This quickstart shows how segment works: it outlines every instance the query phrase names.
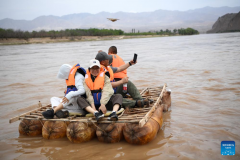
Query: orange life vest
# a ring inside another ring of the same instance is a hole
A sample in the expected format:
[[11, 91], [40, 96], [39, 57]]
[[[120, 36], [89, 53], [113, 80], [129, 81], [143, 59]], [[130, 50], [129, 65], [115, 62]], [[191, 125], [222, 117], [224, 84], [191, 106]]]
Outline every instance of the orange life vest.
[[86, 72], [84, 68], [80, 67], [80, 64], [76, 64], [71, 68], [67, 81], [66, 79], [67, 89], [65, 92], [65, 96], [67, 94], [71, 91], [77, 91], [77, 89], [75, 85], [75, 76], [76, 72], [78, 72], [82, 74], [84, 77], [86, 73]]
[[94, 103], [97, 107], [98, 105], [99, 107], [102, 93], [102, 91], [104, 85], [105, 71], [101, 66], [99, 75], [95, 78], [94, 82], [92, 81], [91, 74], [88, 69], [87, 72], [85, 76], [85, 82], [88, 87], [91, 91], [94, 99]]
[[[119, 67], [125, 64], [125, 63], [122, 59], [121, 57], [116, 54], [111, 54], [112, 56], [112, 65], [111, 63], [112, 67]], [[114, 73], [114, 78], [121, 78], [121, 79], [125, 77], [127, 77], [127, 70], [123, 70], [123, 71], [116, 73]]]
[[[110, 82], [115, 82], [114, 78], [114, 74], [112, 68], [109, 66], [106, 67], [102, 65], [101, 66], [104, 70], [109, 72], [110, 76]], [[116, 93], [117, 87], [113, 88], [114, 92], [115, 93]]]
[[101, 65], [101, 67], [105, 70], [109, 72], [110, 76], [110, 81], [113, 82], [114, 80], [114, 75], [113, 71], [110, 66], [104, 67], [106, 66]]

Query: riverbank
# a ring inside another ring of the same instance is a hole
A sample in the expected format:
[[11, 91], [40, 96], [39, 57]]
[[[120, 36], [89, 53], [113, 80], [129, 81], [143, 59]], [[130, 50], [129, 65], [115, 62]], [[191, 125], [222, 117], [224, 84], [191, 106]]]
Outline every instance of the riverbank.
[[161, 37], [165, 37], [169, 35], [136, 35], [130, 36], [122, 35], [120, 36], [80, 36], [56, 38], [44, 37], [46, 38], [30, 38], [26, 40], [24, 39], [12, 38], [4, 39], [0, 39], [0, 45], [12, 45], [25, 44], [48, 43], [66, 42], [70, 42], [87, 41], [94, 41], [111, 40], [118, 40], [125, 39], [140, 38], [144, 38]]

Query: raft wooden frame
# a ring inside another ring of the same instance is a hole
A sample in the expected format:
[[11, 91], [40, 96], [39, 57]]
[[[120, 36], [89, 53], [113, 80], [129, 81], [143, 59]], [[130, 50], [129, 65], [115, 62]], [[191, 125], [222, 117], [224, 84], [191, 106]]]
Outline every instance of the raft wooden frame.
[[[104, 120], [97, 122], [99, 123], [139, 123], [139, 126], [142, 127], [146, 124], [153, 114], [161, 102], [162, 101], [163, 93], [166, 89], [167, 85], [165, 83], [163, 87], [147, 88], [143, 89], [140, 93], [141, 94], [143, 98], [149, 98], [154, 100], [154, 103], [151, 104], [151, 107], [147, 108], [134, 108], [130, 109], [126, 114], [126, 112], [119, 115], [119, 120], [117, 121], [108, 121], [106, 116], [102, 119]], [[46, 119], [42, 116], [42, 112], [48, 110], [46, 109], [51, 109], [51, 104], [49, 104], [43, 107], [41, 103], [39, 103], [39, 108], [33, 110], [20, 115], [12, 118], [8, 122], [11, 123], [21, 120], [27, 119], [31, 120], [50, 121], [55, 121], [76, 122], [87, 122], [85, 123], [92, 122], [94, 123], [98, 121], [96, 121], [94, 117], [79, 117], [73, 116], [66, 118], [59, 119], [53, 118], [55, 119]], [[157, 97], [156, 94], [160, 96]]]

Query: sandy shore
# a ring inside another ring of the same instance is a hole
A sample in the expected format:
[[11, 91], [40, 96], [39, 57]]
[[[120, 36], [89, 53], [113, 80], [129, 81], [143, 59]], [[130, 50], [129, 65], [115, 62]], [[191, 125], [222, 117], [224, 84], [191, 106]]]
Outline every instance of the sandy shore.
[[15, 38], [1, 39], [0, 40], [0, 45], [8, 45], [25, 44], [43, 43], [49, 43], [64, 42], [68, 42], [85, 41], [94, 41], [111, 40], [129, 39], [136, 38], [144, 38], [159, 37], [163, 37], [168, 35], [140, 35], [128, 36], [122, 35], [120, 36], [83, 36], [67, 37], [57, 38], [53, 39], [49, 37], [43, 38], [30, 38], [27, 40]]

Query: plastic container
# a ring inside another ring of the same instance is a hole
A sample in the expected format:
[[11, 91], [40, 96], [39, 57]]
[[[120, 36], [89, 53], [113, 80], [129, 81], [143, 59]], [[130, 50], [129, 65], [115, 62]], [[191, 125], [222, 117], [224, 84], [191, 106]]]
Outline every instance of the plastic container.
[[123, 86], [123, 93], [127, 93], [127, 83], [124, 83]]

